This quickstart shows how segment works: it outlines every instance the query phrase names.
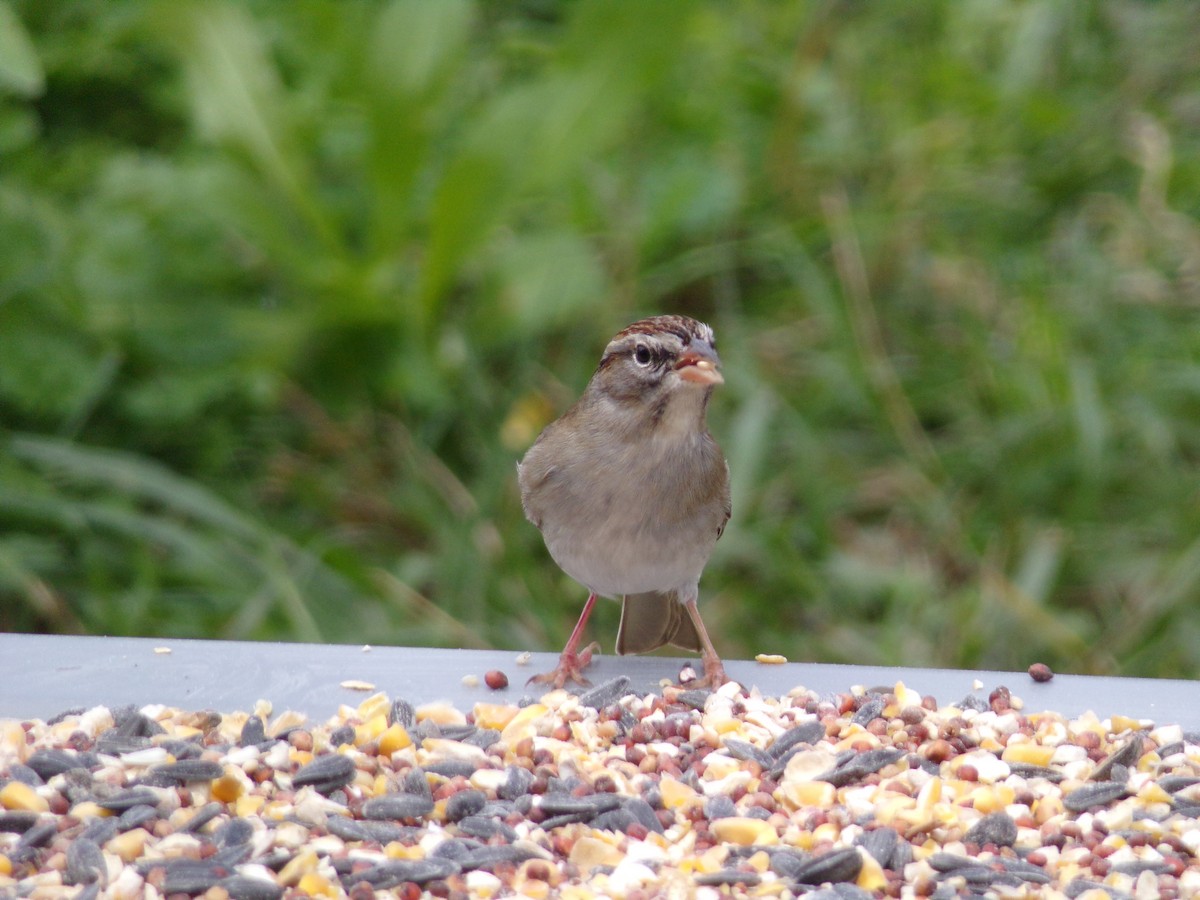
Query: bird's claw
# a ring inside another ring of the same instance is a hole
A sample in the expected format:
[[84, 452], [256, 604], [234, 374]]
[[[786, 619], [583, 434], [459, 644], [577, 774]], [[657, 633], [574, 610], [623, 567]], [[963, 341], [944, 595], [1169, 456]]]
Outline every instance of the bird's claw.
[[593, 654], [599, 650], [599, 643], [593, 642], [577, 653], [564, 650], [560, 657], [558, 665], [551, 671], [535, 675], [528, 679], [527, 684], [542, 684], [549, 685], [556, 689], [561, 689], [569, 681], [584, 687], [591, 687], [591, 682], [581, 673], [591, 662]]
[[721, 660], [716, 656], [703, 659], [704, 675], [680, 683], [679, 687], [686, 689], [706, 688], [714, 692], [730, 680], [726, 674]]

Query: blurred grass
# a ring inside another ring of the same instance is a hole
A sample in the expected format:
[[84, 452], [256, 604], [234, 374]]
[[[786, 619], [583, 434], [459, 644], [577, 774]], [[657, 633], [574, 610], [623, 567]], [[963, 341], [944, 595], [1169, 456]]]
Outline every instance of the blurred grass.
[[[1038, 660], [1063, 670], [1194, 677], [1200, 667], [1200, 226], [1200, 8], [1191, 2], [958, 0], [914, 4], [685, 2], [652, 19], [643, 4], [443, 1], [190, 3], [0, 0], [0, 625], [3, 629], [555, 649], [583, 600], [521, 516], [512, 466], [540, 428], [579, 393], [611, 332], [645, 313], [677, 310], [715, 325], [728, 375], [711, 416], [734, 473], [734, 517], [702, 582], [706, 618], [728, 656], [770, 651], [805, 660], [1022, 668]], [[616, 605], [603, 605], [596, 632], [610, 646]]]

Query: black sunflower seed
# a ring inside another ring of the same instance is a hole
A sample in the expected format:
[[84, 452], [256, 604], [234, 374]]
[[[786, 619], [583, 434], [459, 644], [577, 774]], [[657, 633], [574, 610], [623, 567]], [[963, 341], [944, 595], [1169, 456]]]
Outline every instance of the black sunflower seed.
[[819, 780], [827, 781], [837, 787], [841, 787], [851, 784], [892, 764], [904, 756], [903, 751], [890, 748], [878, 748], [855, 754], [825, 774], [819, 776]]
[[544, 794], [537, 805], [549, 816], [581, 814], [591, 817], [616, 808], [622, 805], [621, 798], [613, 794], [602, 793], [576, 797], [570, 794]]
[[210, 821], [225, 811], [224, 805], [216, 801], [211, 801], [195, 811], [191, 817], [181, 826], [179, 830], [186, 833], [193, 833], [204, 827]]
[[471, 788], [452, 795], [446, 802], [446, 818], [451, 821], [458, 821], [467, 816], [474, 815], [481, 811], [486, 802], [486, 795], [482, 792]]
[[767, 750], [775, 760], [779, 760], [788, 751], [800, 744], [813, 744], [825, 737], [825, 726], [819, 721], [814, 720], [797, 725], [780, 735]]
[[412, 882], [419, 885], [435, 880], [449, 877], [461, 871], [461, 866], [453, 860], [432, 858], [421, 860], [397, 860], [383, 863], [342, 877], [343, 884], [349, 886], [363, 881], [377, 889], [386, 890], [406, 882]]
[[265, 725], [262, 719], [257, 716], [250, 716], [244, 724], [239, 737], [239, 745], [243, 747], [256, 746], [266, 741], [266, 736]]
[[881, 827], [864, 832], [856, 842], [861, 846], [885, 869], [900, 869], [906, 860], [898, 866], [896, 858], [901, 841], [898, 832], [890, 827]]
[[433, 810], [434, 804], [432, 798], [414, 794], [396, 793], [370, 799], [363, 804], [362, 813], [364, 818], [376, 820], [397, 820], [422, 818]]
[[143, 787], [134, 788], [120, 791], [106, 798], [97, 798], [96, 803], [101, 807], [116, 812], [123, 812], [137, 805], [148, 805], [156, 808], [159, 802], [159, 797], [153, 790]]
[[460, 833], [486, 840], [499, 837], [508, 843], [518, 840], [518, 835], [516, 830], [506, 823], [496, 818], [482, 815], [469, 815], [458, 821], [458, 828]]
[[38, 750], [27, 759], [27, 765], [46, 781], [54, 776], [75, 768], [86, 767], [82, 766], [79, 755], [73, 752], [59, 749]]
[[1012, 846], [1016, 841], [1018, 830], [1015, 821], [1006, 813], [1001, 811], [986, 815], [972, 825], [965, 835], [965, 840], [981, 846], [985, 844], [993, 844], [999, 847]]
[[417, 721], [415, 710], [411, 704], [402, 699], [397, 699], [392, 702], [388, 715], [388, 725], [398, 724], [408, 731], [415, 728]]
[[33, 827], [38, 822], [38, 814], [31, 811], [18, 811], [0, 810], [0, 832], [7, 832], [21, 834]]
[[[1128, 770], [1135, 766], [1141, 755], [1145, 732], [1137, 732], [1132, 735], [1115, 750], [1099, 763], [1093, 771], [1089, 780], [1099, 782], [1107, 780], [1125, 782], [1128, 777]], [[1123, 771], [1125, 777], [1118, 777], [1114, 774], [1119, 771]]]
[[850, 721], [865, 727], [874, 719], [880, 717], [886, 706], [886, 701], [883, 697], [873, 696], [862, 703]]
[[233, 875], [218, 881], [217, 886], [224, 889], [232, 900], [278, 900], [282, 897], [284, 892], [283, 888], [265, 879], [241, 875]]
[[350, 757], [339, 754], [328, 754], [318, 757], [297, 771], [292, 779], [294, 787], [311, 786], [321, 794], [328, 794], [350, 783], [355, 778], [356, 770], [354, 762]]
[[730, 757], [740, 760], [757, 762], [764, 770], [768, 770], [775, 764], [775, 758], [766, 751], [759, 748], [748, 742], [735, 739], [727, 738], [724, 742], [724, 746]]
[[1084, 812], [1091, 808], [1106, 806], [1129, 795], [1129, 791], [1124, 783], [1110, 782], [1097, 782], [1087, 784], [1063, 796], [1063, 804], [1065, 808], [1073, 812]]
[[849, 882], [857, 878], [862, 866], [862, 858], [856, 848], [844, 848], [816, 856], [805, 862], [792, 877], [799, 883], [816, 885], [828, 882]]
[[66, 866], [63, 879], [67, 884], [78, 885], [91, 884], [106, 876], [107, 866], [99, 846], [95, 841], [85, 837], [78, 837], [68, 846], [66, 854]]
[[614, 703], [629, 692], [631, 681], [627, 676], [619, 676], [594, 687], [579, 696], [580, 704], [599, 710]]
[[192, 782], [198, 782], [211, 781], [221, 777], [224, 770], [222, 765], [214, 761], [195, 759], [184, 759], [172, 763], [154, 767], [149, 771], [153, 774], [163, 776], [181, 784]]
[[752, 871], [743, 871], [736, 869], [726, 868], [713, 872], [694, 876], [694, 883], [707, 886], [722, 886], [738, 884], [750, 886], [758, 885], [761, 881], [761, 875]]

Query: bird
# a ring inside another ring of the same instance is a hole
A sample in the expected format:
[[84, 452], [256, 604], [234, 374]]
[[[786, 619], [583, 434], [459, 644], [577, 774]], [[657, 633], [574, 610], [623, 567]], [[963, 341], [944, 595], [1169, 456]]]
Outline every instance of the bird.
[[709, 325], [681, 315], [660, 315], [636, 321], [611, 339], [582, 395], [561, 417], [547, 425], [517, 465], [524, 516], [539, 529], [554, 563], [589, 591], [588, 599], [554, 669], [529, 680], [561, 689], [568, 681], [587, 686], [584, 672], [599, 644], [578, 649], [597, 597], [620, 598], [623, 604], [616, 642], [617, 654], [644, 653], [668, 644], [702, 654], [703, 675], [689, 684], [717, 688], [728, 679], [697, 608], [699, 578], [732, 512], [728, 463], [706, 425], [706, 413], [714, 388], [724, 382], [714, 334]]

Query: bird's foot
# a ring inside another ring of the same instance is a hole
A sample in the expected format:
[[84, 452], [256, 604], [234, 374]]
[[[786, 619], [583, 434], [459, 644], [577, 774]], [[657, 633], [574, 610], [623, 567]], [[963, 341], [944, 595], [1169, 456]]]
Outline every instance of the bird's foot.
[[556, 689], [562, 689], [568, 681], [586, 687], [592, 683], [581, 673], [590, 663], [594, 652], [599, 651], [599, 643], [593, 642], [579, 652], [564, 650], [556, 667], [552, 671], [532, 676], [526, 684], [542, 684], [549, 685]]
[[[685, 681], [681, 681], [680, 687], [688, 689], [706, 688], [715, 691], [730, 680], [727, 676], [722, 663], [718, 656], [704, 656], [703, 661], [704, 674], [699, 677], [689, 678]], [[691, 669], [690, 664], [687, 669]]]

